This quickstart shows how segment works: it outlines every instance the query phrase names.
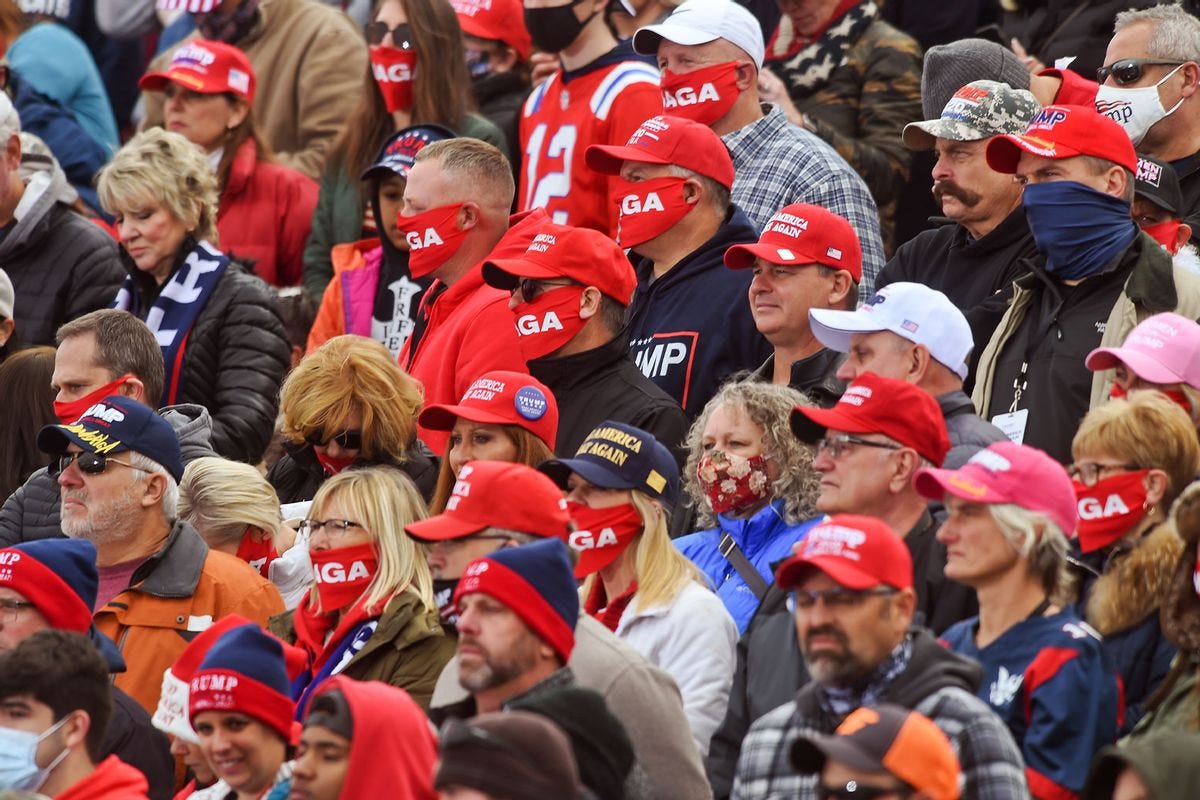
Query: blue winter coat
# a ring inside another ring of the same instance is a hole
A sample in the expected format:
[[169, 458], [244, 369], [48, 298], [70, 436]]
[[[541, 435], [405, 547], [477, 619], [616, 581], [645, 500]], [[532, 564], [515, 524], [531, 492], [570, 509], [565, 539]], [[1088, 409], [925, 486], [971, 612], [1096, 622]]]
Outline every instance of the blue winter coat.
[[718, 527], [694, 533], [675, 540], [676, 547], [700, 568], [738, 625], [739, 635], [744, 633], [760, 601], [732, 565], [718, 550], [723, 530], [729, 532], [745, 556], [769, 585], [775, 581], [771, 566], [792, 555], [792, 545], [801, 539], [820, 517], [798, 523], [788, 523], [783, 517], [783, 501], [776, 500], [748, 519], [734, 519], [718, 514]]

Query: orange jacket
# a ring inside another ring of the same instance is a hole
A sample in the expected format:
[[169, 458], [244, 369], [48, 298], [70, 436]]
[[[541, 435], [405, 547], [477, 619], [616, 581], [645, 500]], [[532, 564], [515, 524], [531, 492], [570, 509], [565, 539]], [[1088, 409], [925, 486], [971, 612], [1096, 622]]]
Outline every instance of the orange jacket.
[[131, 696], [151, 714], [156, 710], [164, 673], [196, 634], [227, 614], [236, 613], [265, 626], [271, 616], [284, 611], [284, 604], [275, 586], [237, 557], [210, 550], [195, 529], [181, 520], [176, 520], [163, 548], [135, 571], [130, 587], [116, 596], [94, 616], [97, 628], [116, 643], [127, 663], [127, 671], [116, 675], [115, 684]]

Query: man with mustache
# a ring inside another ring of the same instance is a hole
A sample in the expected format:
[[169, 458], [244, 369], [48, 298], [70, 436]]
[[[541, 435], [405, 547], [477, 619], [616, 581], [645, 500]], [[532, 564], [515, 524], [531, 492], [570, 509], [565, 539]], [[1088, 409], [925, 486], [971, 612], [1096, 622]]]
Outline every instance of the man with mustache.
[[801, 735], [832, 734], [851, 712], [886, 701], [925, 714], [945, 733], [959, 754], [964, 781], [963, 796], [983, 800], [1028, 798], [1022, 758], [1004, 723], [973, 693], [982, 675], [979, 666], [942, 648], [926, 629], [911, 627], [918, 601], [913, 586], [913, 562], [902, 540], [882, 519], [839, 513], [813, 529], [800, 546], [802, 550], [779, 567], [777, 585], [791, 591], [799, 646], [812, 680], [793, 699], [754, 722], [743, 745], [732, 794], [733, 799], [783, 797], [816, 800], [818, 775], [798, 773], [789, 757]]
[[932, 171], [934, 196], [950, 223], [923, 232], [900, 247], [875, 281], [876, 289], [898, 281], [919, 282], [943, 292], [969, 318], [975, 343], [988, 341], [1012, 293], [1012, 281], [1029, 271], [1022, 260], [1038, 256], [1022, 205], [1022, 186], [988, 167], [984, 152], [993, 135], [1020, 133], [1040, 107], [1031, 93], [991, 80], [977, 80], [960, 88], [946, 105], [939, 119], [914, 122], [904, 128], [904, 142], [915, 151], [933, 150], [938, 158]]

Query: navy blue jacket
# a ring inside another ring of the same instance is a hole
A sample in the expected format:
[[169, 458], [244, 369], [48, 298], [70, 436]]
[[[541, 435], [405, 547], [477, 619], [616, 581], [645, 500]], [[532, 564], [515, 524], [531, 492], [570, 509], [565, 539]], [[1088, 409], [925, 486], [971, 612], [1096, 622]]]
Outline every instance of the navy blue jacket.
[[752, 271], [725, 268], [722, 256], [734, 244], [757, 242], [758, 233], [747, 216], [736, 205], [731, 207], [720, 229], [706, 242], [653, 282], [652, 261], [643, 258], [637, 265], [638, 283], [627, 316], [631, 353], [644, 374], [680, 403], [689, 418], [695, 418], [721, 385], [731, 374], [756, 369], [774, 351], [754, 325], [749, 305], [748, 290]]

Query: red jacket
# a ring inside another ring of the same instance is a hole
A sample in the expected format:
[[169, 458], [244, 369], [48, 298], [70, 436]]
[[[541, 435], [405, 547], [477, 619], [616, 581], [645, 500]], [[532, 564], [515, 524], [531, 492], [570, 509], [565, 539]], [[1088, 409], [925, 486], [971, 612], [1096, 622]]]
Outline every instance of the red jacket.
[[71, 786], [63, 792], [55, 796], [55, 800], [147, 800], [148, 784], [143, 774], [136, 769], [126, 764], [114, 755], [101, 762], [91, 774]]
[[[482, 281], [482, 261], [451, 287], [438, 294], [438, 281], [432, 285], [424, 297], [434, 299], [421, 310], [427, 315], [428, 323], [415, 352], [410, 337], [400, 357], [400, 364], [424, 386], [424, 407], [436, 404], [457, 404], [471, 383], [487, 371], [504, 370], [527, 373], [526, 362], [519, 348], [513, 315], [508, 307], [509, 293], [488, 286]], [[514, 223], [485, 260], [520, 257], [547, 217], [541, 209], [513, 217]], [[437, 454], [443, 454], [450, 434], [418, 426], [418, 437]]]
[[275, 287], [300, 285], [303, 270], [302, 257], [318, 195], [318, 184], [302, 173], [279, 164], [257, 161], [254, 142], [248, 140], [241, 145], [232, 163], [228, 181], [220, 199], [217, 223], [220, 249], [232, 258], [254, 262], [254, 273]]

